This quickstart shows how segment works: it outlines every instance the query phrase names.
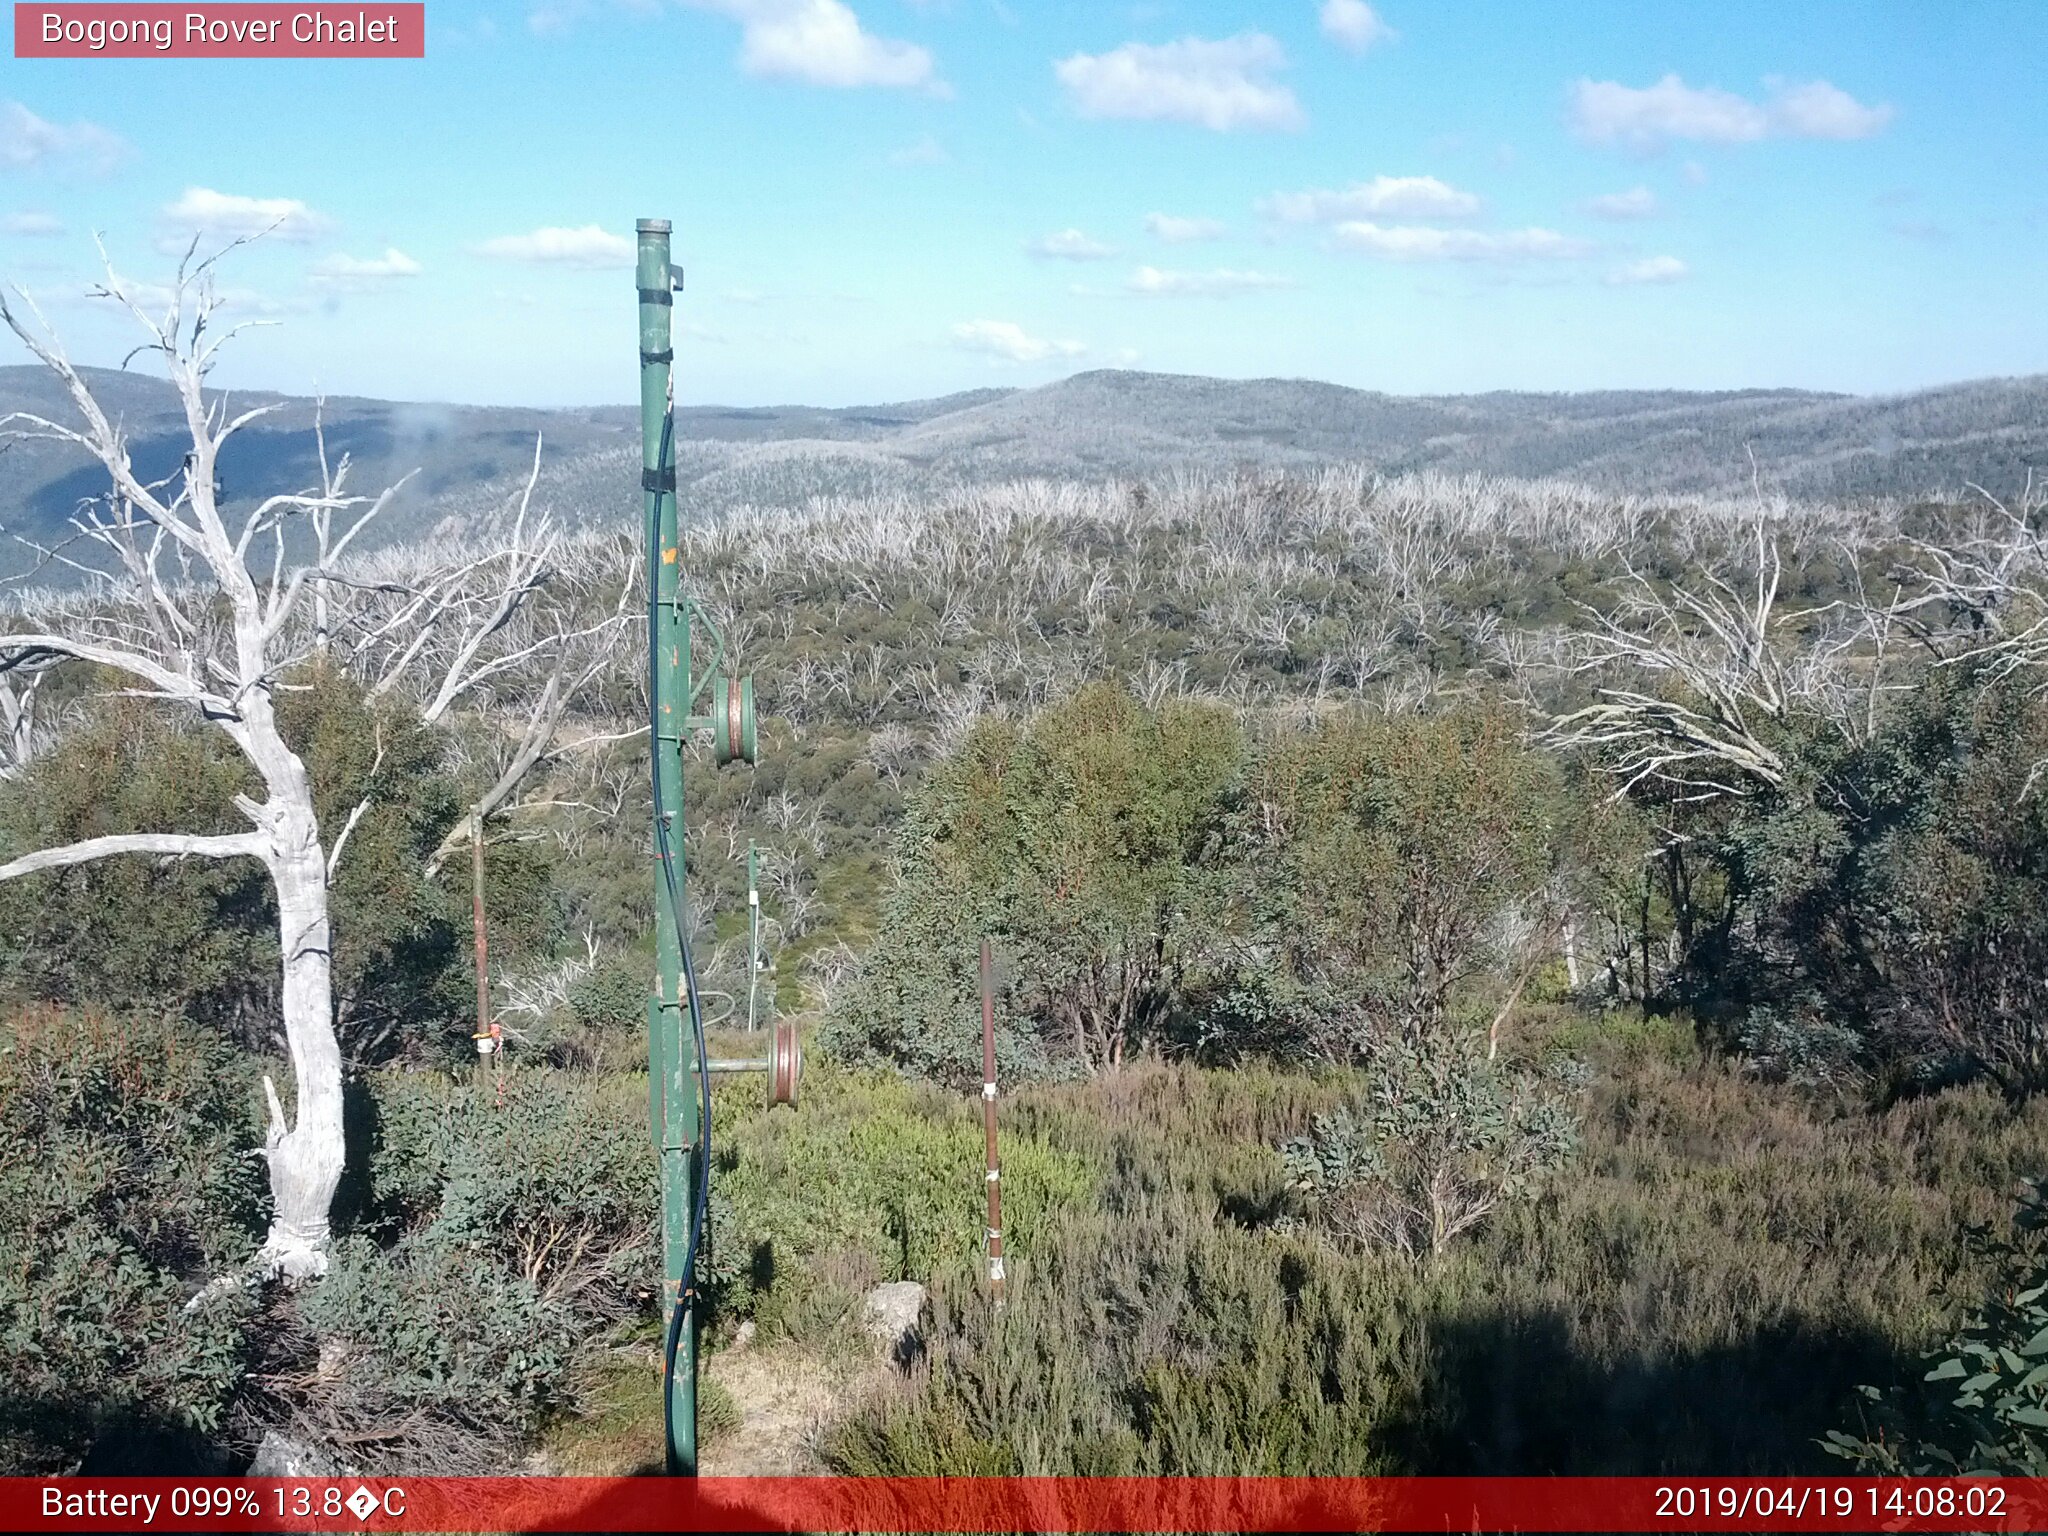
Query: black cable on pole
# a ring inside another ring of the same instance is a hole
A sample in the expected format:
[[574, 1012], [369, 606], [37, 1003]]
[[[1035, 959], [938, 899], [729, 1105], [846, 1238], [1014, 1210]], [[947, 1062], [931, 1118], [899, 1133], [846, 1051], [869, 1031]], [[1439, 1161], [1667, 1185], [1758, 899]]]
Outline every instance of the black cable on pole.
[[[684, 910], [674, 868], [670, 832], [662, 812], [659, 625], [661, 601], [657, 582], [649, 583], [649, 708], [651, 773], [659, 860], [670, 900], [697, 1057], [701, 1111], [698, 1142], [699, 1176], [695, 1181], [693, 1205], [685, 1259], [665, 1338], [663, 1399], [665, 1446], [673, 1453], [673, 1386], [684, 1316], [695, 1296], [695, 1266], [708, 1212], [711, 1120], [710, 1074], [701, 1003]], [[664, 423], [658, 462], [668, 464], [674, 430], [672, 401]], [[650, 552], [654, 550], [659, 534], [659, 496], [665, 492], [655, 492], [655, 513], [650, 519]], [[685, 720], [691, 700], [684, 698]], [[687, 694], [691, 679], [684, 679]]]

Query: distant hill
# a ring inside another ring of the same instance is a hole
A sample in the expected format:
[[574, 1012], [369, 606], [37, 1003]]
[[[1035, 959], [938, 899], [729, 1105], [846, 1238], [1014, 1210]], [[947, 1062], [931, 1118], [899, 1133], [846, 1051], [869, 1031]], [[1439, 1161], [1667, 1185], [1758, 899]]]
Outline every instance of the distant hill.
[[[678, 416], [680, 479], [694, 511], [799, 505], [816, 496], [922, 493], [1019, 477], [1102, 479], [1169, 472], [1177, 467], [1301, 467], [1360, 459], [1389, 472], [1420, 470], [1566, 478], [1626, 493], [1711, 492], [1746, 488], [1755, 468], [1768, 486], [1805, 498], [1910, 497], [1958, 490], [1970, 480], [2007, 495], [2048, 462], [2048, 376], [1975, 382], [1880, 398], [1773, 389], [1707, 393], [1660, 391], [1401, 397], [1302, 380], [1233, 380], [1101, 370], [1027, 390], [979, 390], [931, 400], [842, 409], [687, 407]], [[579, 522], [629, 518], [637, 507], [637, 410], [627, 407], [557, 410], [472, 407], [335, 398], [323, 407], [329, 453], [353, 455], [357, 489], [374, 489], [411, 470], [418, 474], [382, 531], [388, 539], [463, 520], [522, 474], [541, 433], [546, 495]], [[0, 458], [0, 525], [42, 542], [61, 535], [73, 507], [101, 485], [82, 455], [51, 443], [17, 441]], [[246, 430], [225, 454], [221, 476], [229, 499], [309, 482], [315, 473], [312, 400], [250, 393], [235, 404], [278, 404], [279, 413]], [[90, 370], [103, 402], [129, 426], [138, 467], [150, 476], [170, 474], [185, 452], [182, 425], [166, 385], [134, 374]], [[43, 370], [0, 367], [0, 414], [26, 410], [67, 420], [66, 406]], [[20, 569], [21, 554], [0, 549], [0, 570]]]
[[1399, 397], [1304, 381], [1232, 381], [1103, 370], [925, 419], [888, 439], [892, 452], [931, 465], [997, 461], [1021, 473], [1130, 473], [1175, 462], [1291, 464], [1363, 458], [1388, 471], [1428, 469], [1575, 480], [1633, 492], [1730, 490], [1751, 483], [1750, 449], [1767, 484], [1804, 497], [1915, 495], [1959, 487], [1967, 480], [2012, 486], [2030, 464], [2048, 468], [2048, 376], [1962, 384], [1900, 396], [1872, 398], [1786, 390], [1695, 393], [1664, 391]]

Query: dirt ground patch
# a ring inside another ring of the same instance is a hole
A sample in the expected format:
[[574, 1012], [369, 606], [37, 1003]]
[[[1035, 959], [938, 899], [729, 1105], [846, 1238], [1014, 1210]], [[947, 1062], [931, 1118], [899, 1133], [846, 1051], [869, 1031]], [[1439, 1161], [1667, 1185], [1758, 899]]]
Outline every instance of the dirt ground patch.
[[[824, 1473], [814, 1448], [820, 1430], [861, 1393], [874, 1390], [897, 1374], [884, 1360], [839, 1354], [826, 1357], [787, 1342], [723, 1350], [702, 1357], [702, 1376], [729, 1395], [740, 1416], [735, 1427], [712, 1433], [700, 1443], [700, 1472], [707, 1476], [798, 1476]], [[651, 1355], [619, 1358], [590, 1389], [583, 1411], [554, 1425], [526, 1471], [548, 1475], [621, 1476], [655, 1474], [660, 1468], [662, 1399], [659, 1372]]]
[[700, 1470], [710, 1476], [791, 1476], [822, 1472], [813, 1449], [816, 1434], [842, 1402], [849, 1379], [808, 1353], [790, 1346], [769, 1346], [721, 1352], [703, 1362], [705, 1374], [728, 1390], [742, 1415], [738, 1426], [701, 1447]]

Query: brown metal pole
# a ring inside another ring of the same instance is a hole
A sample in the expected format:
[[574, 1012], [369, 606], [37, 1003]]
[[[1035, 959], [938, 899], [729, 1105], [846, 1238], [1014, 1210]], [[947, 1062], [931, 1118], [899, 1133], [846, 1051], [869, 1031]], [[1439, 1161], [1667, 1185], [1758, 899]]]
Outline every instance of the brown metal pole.
[[474, 1039], [478, 1053], [478, 1082], [486, 1078], [488, 1058], [494, 1055], [498, 1044], [491, 1029], [489, 975], [488, 971], [482, 816], [479, 809], [473, 809], [471, 819], [472, 838], [473, 918], [476, 985], [476, 1026]]
[[990, 1284], [995, 1306], [1001, 1308], [1005, 1298], [1005, 1276], [1000, 1208], [1000, 1171], [997, 1144], [997, 1090], [994, 1039], [994, 1005], [991, 944], [985, 937], [980, 946], [980, 981], [983, 1033], [983, 1086], [987, 1211], [986, 1235]]

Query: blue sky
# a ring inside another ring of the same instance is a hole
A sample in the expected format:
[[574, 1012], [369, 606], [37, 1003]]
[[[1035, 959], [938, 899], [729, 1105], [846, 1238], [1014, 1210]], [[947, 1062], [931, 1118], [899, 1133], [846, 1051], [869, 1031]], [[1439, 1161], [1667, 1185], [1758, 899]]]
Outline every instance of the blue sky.
[[30, 290], [82, 360], [115, 361], [126, 346], [112, 315], [84, 298], [99, 231], [124, 277], [160, 283], [187, 239], [278, 226], [229, 259], [222, 281], [241, 317], [279, 322], [238, 339], [220, 377], [244, 385], [485, 403], [612, 404], [634, 392], [630, 235], [636, 215], [672, 217], [689, 286], [678, 307], [681, 394], [698, 402], [851, 404], [1044, 381], [1091, 366], [1320, 379], [1395, 392], [1790, 385], [1869, 392], [2047, 369], [2048, 124], [2035, 74], [2048, 49], [2048, 7], [2030, 0], [1914, 4], [1283, 0], [1119, 4], [1007, 0], [430, 0], [424, 61], [5, 60], [0, 77], [0, 273]]

